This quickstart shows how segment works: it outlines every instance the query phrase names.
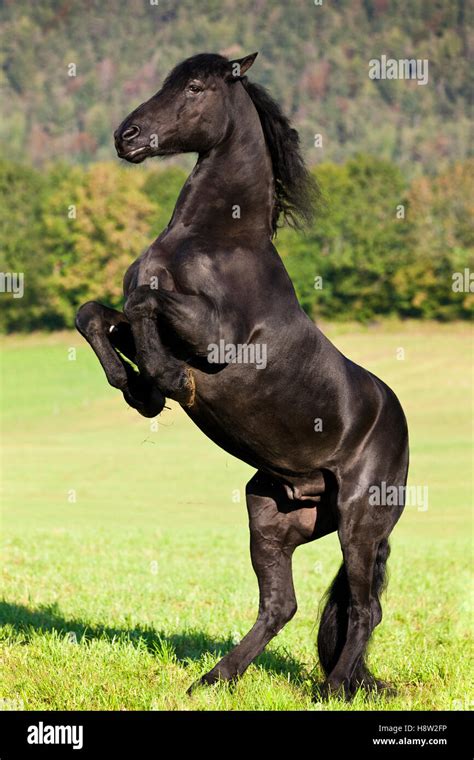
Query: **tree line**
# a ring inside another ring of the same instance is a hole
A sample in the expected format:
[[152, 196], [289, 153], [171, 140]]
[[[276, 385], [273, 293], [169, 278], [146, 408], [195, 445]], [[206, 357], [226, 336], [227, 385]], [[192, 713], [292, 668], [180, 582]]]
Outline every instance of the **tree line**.
[[[474, 234], [471, 223], [473, 208], [472, 180], [474, 161], [456, 162], [437, 176], [419, 176], [408, 181], [395, 163], [360, 154], [343, 164], [324, 163], [313, 169], [322, 191], [322, 201], [309, 230], [297, 231], [284, 227], [278, 231], [276, 245], [293, 280], [301, 305], [312, 318], [368, 321], [383, 317], [449, 320], [470, 318], [474, 303], [474, 287], [469, 274], [474, 271]], [[122, 308], [122, 278], [128, 266], [165, 227], [187, 174], [179, 165], [131, 168], [110, 162], [94, 163], [86, 168], [57, 163], [42, 171], [4, 158], [0, 163], [0, 218], [3, 242], [0, 263], [1, 328], [3, 332], [72, 328], [76, 309], [87, 300], [96, 299], [115, 308]], [[23, 274], [22, 297], [10, 292], [8, 273]]]

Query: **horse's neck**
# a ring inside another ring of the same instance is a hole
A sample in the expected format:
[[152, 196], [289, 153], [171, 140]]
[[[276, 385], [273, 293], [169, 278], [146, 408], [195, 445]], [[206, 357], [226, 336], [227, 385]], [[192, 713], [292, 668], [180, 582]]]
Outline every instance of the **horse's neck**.
[[247, 113], [243, 113], [227, 138], [207, 154], [200, 157], [180, 194], [168, 229], [184, 229], [189, 232], [224, 233], [232, 238], [251, 235], [254, 239], [259, 237], [270, 238], [272, 233], [271, 225], [274, 197], [274, 188], [271, 162], [258, 115], [249, 98], [245, 92]]

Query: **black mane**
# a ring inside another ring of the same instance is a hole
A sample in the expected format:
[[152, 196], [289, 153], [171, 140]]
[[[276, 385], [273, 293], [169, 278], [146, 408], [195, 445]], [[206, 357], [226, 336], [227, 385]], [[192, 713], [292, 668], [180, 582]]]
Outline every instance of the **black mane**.
[[307, 169], [301, 153], [298, 132], [294, 129], [276, 101], [272, 98], [264, 87], [248, 81], [247, 77], [243, 77], [241, 81], [255, 106], [260, 118], [266, 142], [271, 156], [275, 187], [275, 195], [272, 224], [274, 233], [276, 233], [280, 218], [293, 227], [300, 228], [310, 224], [315, 214], [315, 206], [320, 194], [317, 182]]
[[[317, 183], [306, 167], [301, 152], [298, 133], [291, 125], [278, 104], [262, 86], [251, 82], [245, 76], [233, 81], [241, 81], [252, 101], [259, 115], [272, 163], [275, 188], [272, 227], [275, 235], [281, 219], [294, 228], [301, 228], [309, 224], [314, 217], [315, 207], [320, 195]], [[175, 67], [165, 80], [164, 87], [175, 88], [184, 87], [191, 77], [224, 76], [229, 72], [229, 60], [222, 55], [205, 53], [193, 56]]]

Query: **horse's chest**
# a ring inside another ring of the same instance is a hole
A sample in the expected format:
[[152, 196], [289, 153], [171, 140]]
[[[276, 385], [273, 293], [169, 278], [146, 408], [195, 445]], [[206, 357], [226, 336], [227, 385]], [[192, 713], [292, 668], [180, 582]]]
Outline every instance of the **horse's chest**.
[[146, 285], [154, 289], [163, 288], [169, 290], [175, 290], [174, 279], [171, 271], [172, 267], [172, 252], [168, 249], [164, 247], [152, 247], [136, 261], [136, 268], [135, 287]]
[[199, 291], [200, 283], [206, 282], [206, 267], [202, 257], [195, 256], [189, 251], [183, 251], [175, 247], [154, 244], [136, 263], [136, 275], [134, 279], [134, 287], [146, 285], [154, 289], [176, 290], [191, 293]]

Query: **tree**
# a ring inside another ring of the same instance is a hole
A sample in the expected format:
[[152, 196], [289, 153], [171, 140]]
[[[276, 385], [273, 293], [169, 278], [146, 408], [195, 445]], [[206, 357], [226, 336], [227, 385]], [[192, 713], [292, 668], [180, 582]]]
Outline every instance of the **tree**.
[[122, 283], [124, 274], [134, 259], [138, 257], [149, 241], [151, 216], [154, 208], [142, 191], [144, 175], [112, 164], [99, 163], [86, 170], [74, 167], [51, 195], [44, 217], [45, 241], [49, 257], [53, 263], [48, 283], [48, 290], [55, 312], [60, 315], [64, 325], [71, 326], [77, 309], [81, 303], [95, 298], [109, 306], [119, 308], [123, 304]]
[[47, 196], [47, 180], [36, 170], [1, 158], [0, 163], [0, 228], [2, 232], [2, 244], [0, 258], [0, 268], [3, 274], [13, 274], [22, 276], [24, 293], [22, 298], [14, 298], [11, 292], [0, 293], [2, 303], [0, 326], [2, 330], [20, 330], [40, 328], [48, 312], [41, 287], [48, 272], [48, 264], [45, 254], [42, 237], [42, 216]]
[[461, 163], [457, 163], [447, 171], [434, 178], [422, 177], [413, 181], [408, 194], [409, 234], [407, 242], [412, 254], [405, 267], [398, 272], [395, 285], [399, 298], [401, 312], [411, 316], [442, 319], [465, 318], [471, 316], [474, 305], [474, 294], [468, 290], [456, 292], [453, 288], [453, 273], [463, 273], [465, 268], [474, 273], [474, 233], [472, 222], [474, 209], [473, 192], [474, 159]]
[[[407, 258], [404, 243], [406, 232], [405, 220], [397, 218], [397, 208], [404, 203], [405, 183], [400, 171], [393, 164], [366, 156], [359, 156], [342, 165], [324, 164], [319, 166], [316, 173], [322, 189], [324, 204], [312, 227], [303, 239], [293, 240], [286, 261], [304, 306], [311, 316], [321, 315], [332, 318], [369, 319], [376, 316], [396, 312], [392, 281], [393, 275]], [[323, 283], [322, 289], [315, 289], [314, 277], [322, 277]], [[306, 280], [301, 282], [302, 272]]]

